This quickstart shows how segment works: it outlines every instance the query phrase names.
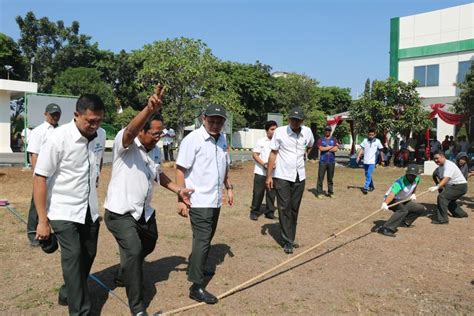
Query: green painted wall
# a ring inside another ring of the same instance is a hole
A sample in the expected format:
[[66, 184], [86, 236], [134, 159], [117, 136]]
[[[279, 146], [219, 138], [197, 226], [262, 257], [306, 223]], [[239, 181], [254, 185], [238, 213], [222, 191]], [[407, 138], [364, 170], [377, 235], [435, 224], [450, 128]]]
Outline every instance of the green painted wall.
[[474, 39], [469, 39], [465, 40], [444, 43], [424, 46], [410, 48], [400, 49], [398, 52], [398, 58], [401, 59], [420, 57], [435, 55], [445, 54], [452, 53], [474, 50]]
[[394, 78], [398, 80], [398, 72], [399, 50], [400, 20], [399, 16], [391, 19], [390, 24], [390, 69], [389, 73], [390, 77]]

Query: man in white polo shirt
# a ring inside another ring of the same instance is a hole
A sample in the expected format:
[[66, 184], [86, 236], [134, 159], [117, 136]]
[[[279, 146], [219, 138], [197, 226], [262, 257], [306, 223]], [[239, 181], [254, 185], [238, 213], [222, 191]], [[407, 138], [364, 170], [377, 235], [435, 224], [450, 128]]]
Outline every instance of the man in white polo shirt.
[[61, 263], [65, 285], [60, 289], [58, 302], [62, 305], [68, 305], [70, 315], [87, 315], [91, 313], [91, 303], [88, 290], [87, 279], [96, 254], [99, 229], [99, 208], [96, 189], [98, 170], [105, 146], [105, 131], [99, 128], [104, 116], [105, 107], [102, 101], [98, 96], [91, 94], [85, 94], [77, 100], [73, 121], [57, 128], [49, 137], [39, 153], [34, 176], [34, 200], [38, 214], [38, 223], [36, 231], [36, 238], [41, 241], [49, 239], [51, 225], [61, 247]]
[[373, 191], [375, 189], [373, 181], [372, 175], [375, 169], [376, 164], [377, 154], [380, 154], [379, 164], [383, 164], [382, 163], [384, 159], [382, 150], [383, 146], [378, 138], [375, 137], [375, 129], [370, 129], [368, 133], [368, 137], [364, 139], [360, 146], [361, 148], [356, 159], [356, 162], [359, 163], [361, 155], [364, 155], [364, 159], [363, 161], [364, 165], [365, 177], [366, 177], [364, 186], [362, 190], [363, 194], [367, 194], [369, 191]]
[[174, 161], [173, 148], [174, 139], [176, 135], [174, 130], [170, 127], [169, 126], [163, 130], [163, 147], [164, 157], [165, 161]]
[[312, 148], [314, 143], [314, 138], [311, 130], [307, 127], [302, 125], [304, 120], [304, 115], [303, 110], [299, 107], [294, 107], [289, 114], [289, 124], [276, 129], [270, 144], [271, 151], [268, 164], [268, 170], [272, 170], [275, 167], [273, 178], [271, 173], [267, 174], [266, 184], [269, 189], [275, 188], [277, 199], [279, 221], [281, 229], [281, 234], [284, 241], [284, 252], [288, 254], [293, 253], [293, 248], [298, 246], [295, 241], [297, 221], [299, 209], [305, 186], [305, 162], [306, 156]]
[[434, 224], [449, 224], [448, 211], [455, 217], [461, 218], [464, 217], [468, 217], [468, 214], [458, 205], [456, 201], [467, 193], [467, 181], [460, 170], [455, 163], [447, 159], [442, 151], [434, 154], [434, 162], [439, 166], [438, 170], [438, 174], [441, 180], [437, 185], [429, 188], [429, 191], [434, 192], [439, 189], [443, 189], [441, 193], [438, 195], [437, 202], [437, 214], [436, 219], [431, 221]]
[[[30, 134], [27, 150], [29, 154], [33, 172], [35, 169], [37, 158], [42, 146], [50, 135], [56, 128], [61, 117], [61, 108], [56, 103], [51, 103], [46, 106], [44, 115], [45, 117], [45, 121], [34, 129]], [[36, 229], [38, 222], [38, 217], [33, 198], [32, 196], [28, 217], [27, 228], [27, 233], [31, 246], [39, 246], [39, 241], [35, 239], [36, 233]]]
[[211, 104], [205, 110], [203, 122], [203, 126], [187, 135], [182, 141], [180, 146], [177, 160], [176, 181], [179, 186], [194, 189], [190, 199], [191, 205], [190, 209], [182, 202], [178, 203], [179, 213], [186, 218], [189, 214], [193, 233], [192, 252], [189, 260], [188, 271], [188, 280], [193, 283], [190, 289], [189, 298], [212, 305], [218, 302], [217, 298], [205, 289], [204, 278], [204, 269], [207, 259], [211, 242], [217, 226], [222, 200], [222, 192], [225, 186], [228, 204], [232, 207], [234, 201], [233, 188], [228, 176], [229, 159], [225, 135], [221, 132], [227, 117], [225, 108], [220, 105]]
[[268, 159], [271, 151], [270, 147], [270, 143], [273, 136], [274, 132], [278, 126], [276, 122], [271, 120], [271, 121], [266, 122], [265, 126], [266, 136], [258, 140], [256, 145], [253, 149], [253, 158], [255, 162], [254, 174], [253, 193], [250, 214], [250, 220], [257, 220], [260, 213], [260, 208], [265, 194], [266, 200], [266, 206], [265, 217], [271, 219], [275, 219], [274, 213], [275, 211], [275, 190], [270, 190], [265, 186], [266, 177], [268, 172], [273, 172], [273, 170], [269, 171], [268, 166]]
[[115, 282], [118, 286], [125, 285], [130, 308], [132, 315], [146, 315], [146, 307], [143, 300], [143, 266], [144, 258], [154, 250], [158, 237], [158, 233], [154, 210], [151, 203], [155, 181], [160, 183], [164, 187], [179, 194], [189, 205], [189, 194], [193, 190], [181, 189], [164, 174], [160, 170], [159, 149], [156, 145], [162, 135], [163, 127], [163, 118], [157, 113], [161, 108], [164, 91], [162, 87], [158, 85], [156, 93], [149, 99], [146, 107], [123, 129], [116, 135], [113, 148], [113, 161], [112, 174], [105, 202], [105, 212], [104, 219], [108, 229], [114, 236], [119, 246], [120, 254], [120, 269]]

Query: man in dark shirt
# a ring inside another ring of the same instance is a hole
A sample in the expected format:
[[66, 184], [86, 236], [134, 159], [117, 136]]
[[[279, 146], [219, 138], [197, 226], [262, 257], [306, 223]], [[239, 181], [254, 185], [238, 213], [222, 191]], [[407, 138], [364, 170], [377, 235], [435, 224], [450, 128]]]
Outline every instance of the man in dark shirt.
[[320, 138], [317, 145], [320, 152], [320, 158], [318, 172], [318, 178], [316, 192], [316, 196], [319, 200], [323, 192], [322, 188], [325, 175], [327, 172], [328, 191], [328, 195], [330, 198], [334, 198], [333, 184], [333, 180], [335, 169], [335, 153], [338, 149], [338, 143], [337, 139], [331, 136], [332, 128], [328, 125], [324, 130], [324, 137]]

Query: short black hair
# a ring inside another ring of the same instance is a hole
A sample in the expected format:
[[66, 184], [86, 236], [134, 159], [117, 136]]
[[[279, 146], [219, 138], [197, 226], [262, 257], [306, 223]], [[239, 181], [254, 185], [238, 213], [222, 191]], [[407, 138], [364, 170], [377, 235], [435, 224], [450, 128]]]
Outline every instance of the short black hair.
[[158, 113], [154, 114], [148, 119], [143, 128], [144, 132], [147, 132], [151, 127], [151, 122], [154, 121], [161, 121], [163, 123], [164, 121], [162, 115]]
[[273, 120], [268, 121], [266, 122], [264, 127], [267, 132], [271, 127], [276, 126], [278, 126], [277, 122]]
[[439, 155], [445, 157], [445, 153], [442, 151], [438, 151], [433, 153], [433, 158], [435, 155]]
[[376, 133], [374, 128], [370, 128], [368, 131], [368, 133]]
[[99, 96], [94, 94], [82, 94], [77, 101], [76, 106], [76, 112], [83, 114], [88, 110], [93, 111], [101, 111], [105, 112], [105, 106], [103, 102]]

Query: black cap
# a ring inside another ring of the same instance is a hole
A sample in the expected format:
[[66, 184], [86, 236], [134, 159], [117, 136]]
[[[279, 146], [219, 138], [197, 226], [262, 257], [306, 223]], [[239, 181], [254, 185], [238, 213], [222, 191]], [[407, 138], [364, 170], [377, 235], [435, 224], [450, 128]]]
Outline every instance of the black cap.
[[54, 103], [51, 103], [46, 106], [45, 112], [52, 113], [62, 113], [60, 106]]
[[413, 164], [409, 165], [408, 165], [406, 172], [406, 175], [412, 175], [417, 176], [419, 172], [418, 171], [418, 166]]
[[292, 118], [300, 120], [303, 120], [304, 118], [304, 113], [302, 108], [300, 107], [295, 107], [291, 109], [289, 113], [289, 117], [290, 119]]
[[58, 244], [57, 239], [54, 233], [51, 233], [48, 239], [40, 241], [41, 247], [44, 252], [50, 254], [55, 252], [58, 248]]
[[327, 126], [323, 129], [326, 131], [332, 131], [332, 130], [331, 126]]
[[227, 119], [226, 110], [222, 105], [215, 104], [211, 104], [209, 105], [208, 105], [204, 113], [207, 116], [219, 116], [225, 118], [223, 119]]

